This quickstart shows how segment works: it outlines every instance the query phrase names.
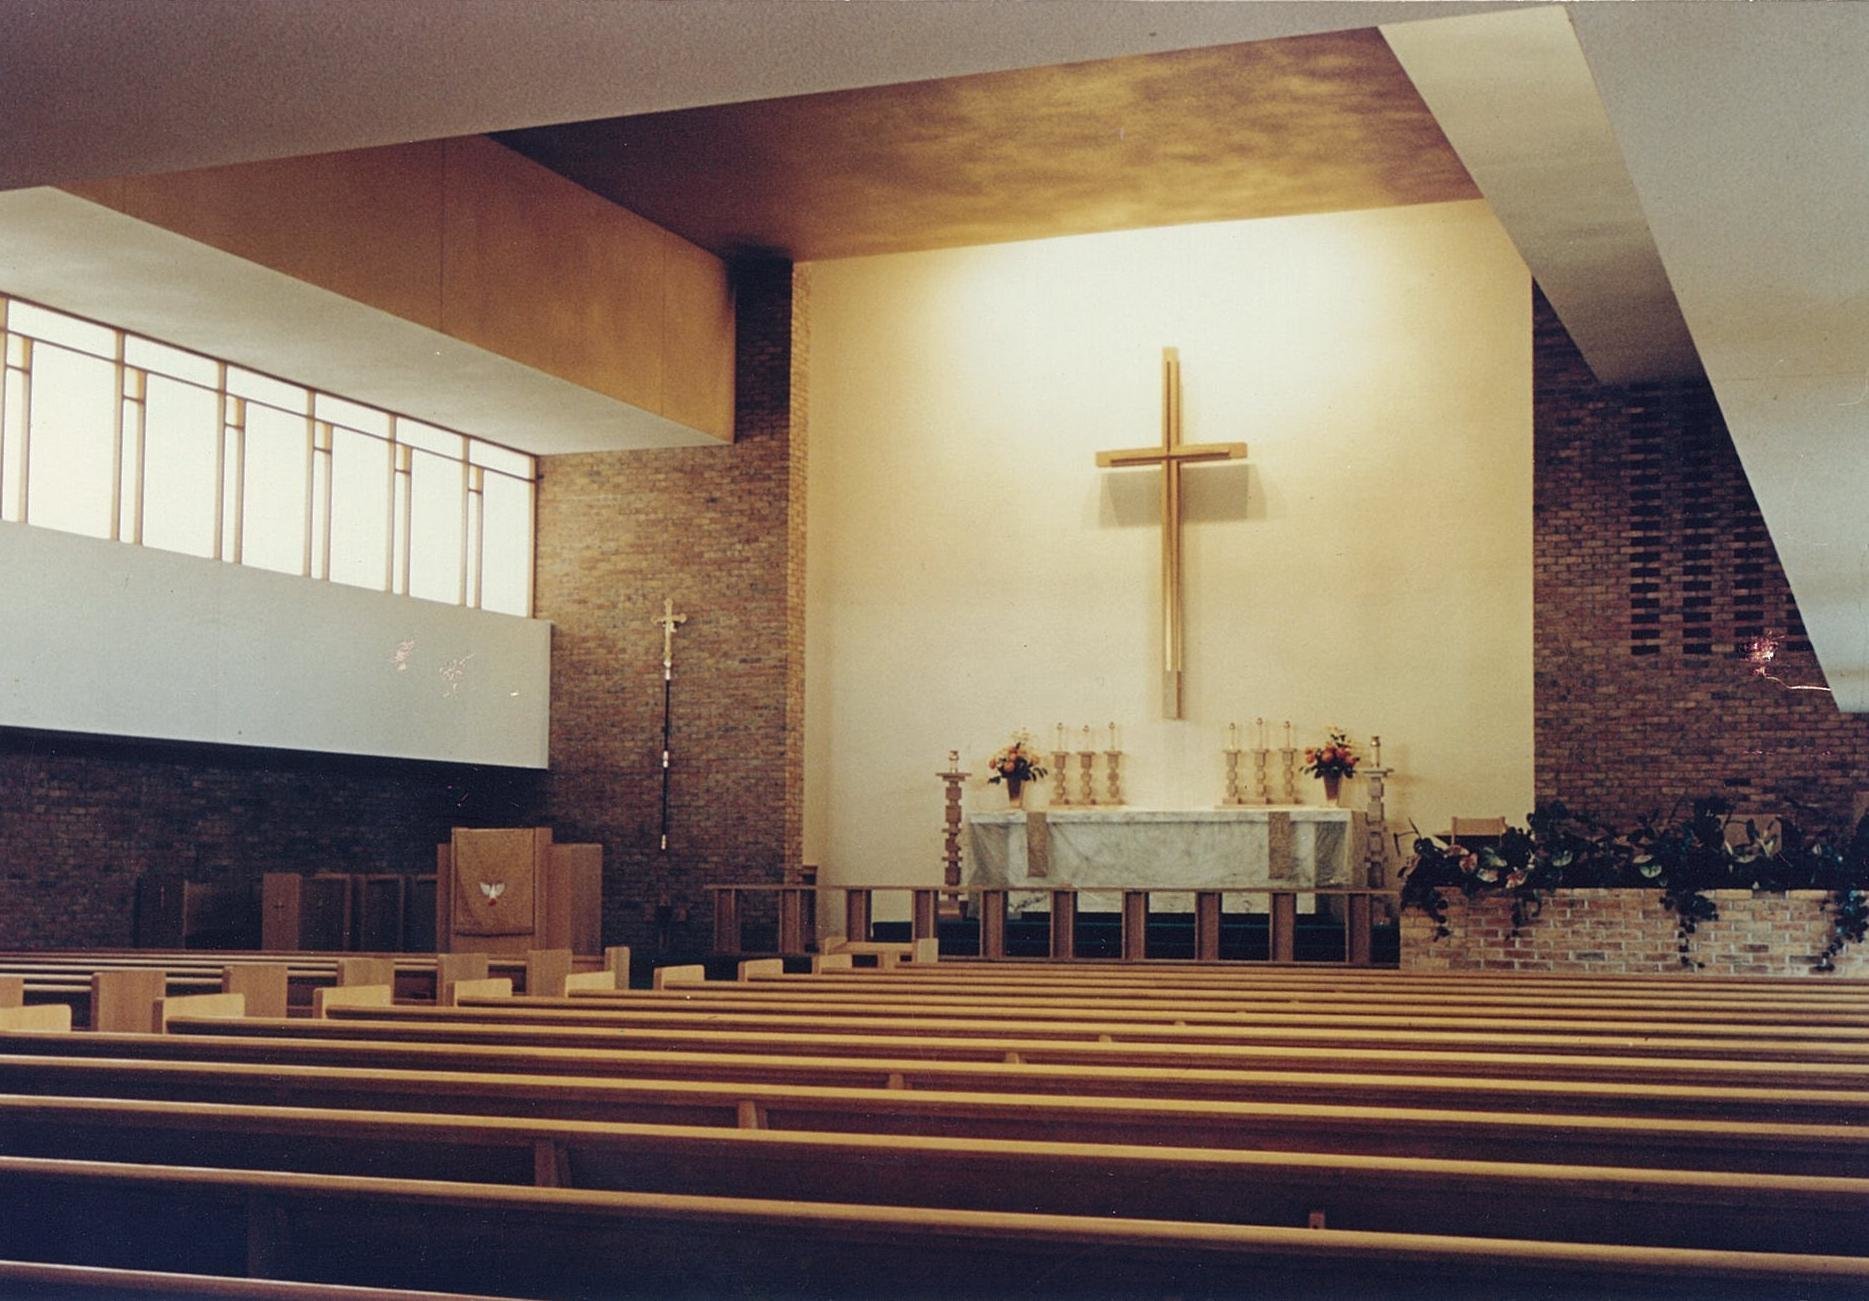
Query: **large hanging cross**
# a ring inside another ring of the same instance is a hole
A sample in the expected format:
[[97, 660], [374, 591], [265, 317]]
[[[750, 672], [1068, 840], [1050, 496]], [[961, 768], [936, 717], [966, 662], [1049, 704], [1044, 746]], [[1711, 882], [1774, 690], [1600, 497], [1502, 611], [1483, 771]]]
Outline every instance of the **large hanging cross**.
[[1160, 446], [1099, 452], [1095, 458], [1100, 468], [1162, 467], [1161, 495], [1161, 590], [1164, 664], [1163, 692], [1164, 716], [1171, 719], [1182, 718], [1183, 630], [1181, 581], [1182, 465], [1190, 463], [1244, 459], [1248, 451], [1245, 443], [1182, 444], [1180, 364], [1177, 348], [1163, 349], [1162, 441]]

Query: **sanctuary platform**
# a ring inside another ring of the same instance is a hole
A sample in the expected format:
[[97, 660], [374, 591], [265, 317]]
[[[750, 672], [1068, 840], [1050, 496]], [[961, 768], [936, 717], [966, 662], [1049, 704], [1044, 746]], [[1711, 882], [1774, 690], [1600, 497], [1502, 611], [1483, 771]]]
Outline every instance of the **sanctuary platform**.
[[[1067, 885], [1090, 891], [1099, 886], [1133, 886], [1159, 883], [1163, 891], [1362, 885], [1357, 869], [1366, 840], [1363, 813], [1350, 809], [1304, 806], [1250, 806], [1188, 810], [1076, 807], [1051, 810], [1008, 810], [968, 815], [972, 868], [970, 884], [1043, 890]], [[1098, 906], [1086, 897], [1085, 908]]]

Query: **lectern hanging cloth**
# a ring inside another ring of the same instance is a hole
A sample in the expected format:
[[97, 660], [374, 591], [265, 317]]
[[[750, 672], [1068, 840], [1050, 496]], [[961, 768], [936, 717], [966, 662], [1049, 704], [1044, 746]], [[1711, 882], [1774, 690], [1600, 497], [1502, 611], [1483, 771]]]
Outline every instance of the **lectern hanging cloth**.
[[454, 930], [457, 934], [480, 935], [528, 934], [535, 930], [534, 895], [549, 841], [543, 840], [537, 829], [455, 829], [453, 833]]

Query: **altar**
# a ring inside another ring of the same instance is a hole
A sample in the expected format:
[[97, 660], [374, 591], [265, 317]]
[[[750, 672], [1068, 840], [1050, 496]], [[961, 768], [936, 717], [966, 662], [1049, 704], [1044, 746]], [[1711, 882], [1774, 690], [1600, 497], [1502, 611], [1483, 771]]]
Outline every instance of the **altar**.
[[[1075, 807], [1043, 811], [1007, 810], [972, 814], [968, 818], [973, 885], [1038, 890], [1070, 886], [1086, 892], [1079, 904], [1086, 911], [1113, 911], [1119, 906], [1116, 894], [1089, 894], [1097, 887], [1152, 887], [1167, 893], [1198, 890], [1287, 889], [1308, 886], [1359, 886], [1365, 884], [1360, 861], [1366, 845], [1363, 813], [1351, 809], [1305, 806], [1243, 806], [1193, 810]], [[1262, 894], [1245, 900], [1249, 911], [1264, 911], [1267, 899]]]

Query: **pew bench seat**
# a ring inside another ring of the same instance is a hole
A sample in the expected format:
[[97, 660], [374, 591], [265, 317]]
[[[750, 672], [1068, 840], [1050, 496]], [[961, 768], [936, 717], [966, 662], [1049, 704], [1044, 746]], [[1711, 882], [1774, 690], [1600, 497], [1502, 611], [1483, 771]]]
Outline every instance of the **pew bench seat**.
[[831, 1087], [784, 1083], [590, 1078], [455, 1071], [11, 1055], [0, 1057], [0, 1092], [37, 1096], [191, 1101], [224, 1105], [298, 1105], [329, 1108], [768, 1129], [1310, 1151], [1543, 1162], [1869, 1176], [1869, 1125], [1772, 1119], [1747, 1121], [1590, 1115], [1552, 1111], [1518, 1113], [1389, 1105], [1367, 1092], [1347, 1103], [1129, 1098]]
[[1504, 1285], [1539, 1296], [1648, 1296], [1869, 1295], [1869, 1259], [1828, 1255], [1499, 1240], [1476, 1237], [822, 1203], [0, 1157], [0, 1194], [14, 1210], [0, 1220], [0, 1251], [10, 1258], [106, 1267], [129, 1255], [145, 1268], [165, 1268], [180, 1254], [205, 1272], [382, 1287], [418, 1287], [540, 1294], [769, 1296], [774, 1293], [872, 1297], [881, 1282], [935, 1295], [1001, 1295], [1036, 1277], [1047, 1291], [1115, 1296], [1234, 1293], [1253, 1280], [1274, 1280], [1281, 1296], [1335, 1296], [1394, 1292], [1496, 1298]]
[[689, 1194], [1305, 1227], [1315, 1217], [1336, 1228], [1431, 1234], [1453, 1223], [1472, 1236], [1751, 1250], [1797, 1249], [1839, 1255], [1869, 1255], [1869, 1179], [1292, 1152], [667, 1126], [157, 1101], [0, 1096], [9, 1155], [155, 1165], [181, 1165]]

